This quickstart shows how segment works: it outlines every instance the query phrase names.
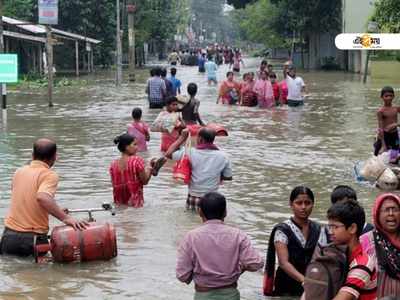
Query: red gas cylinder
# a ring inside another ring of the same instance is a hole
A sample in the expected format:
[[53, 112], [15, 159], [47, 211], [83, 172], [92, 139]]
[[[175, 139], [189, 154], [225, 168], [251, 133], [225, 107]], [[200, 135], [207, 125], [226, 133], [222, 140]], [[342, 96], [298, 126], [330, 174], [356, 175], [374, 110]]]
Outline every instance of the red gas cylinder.
[[108, 260], [117, 256], [117, 252], [116, 231], [113, 225], [108, 223], [102, 224], [91, 222], [89, 226], [84, 230], [75, 230], [70, 226], [58, 226], [53, 229], [50, 241], [50, 249], [54, 262], [94, 261], [92, 260]]
[[[228, 136], [228, 132], [227, 131], [222, 125], [215, 123], [210, 123], [206, 125], [206, 128], [214, 129], [217, 135], [218, 136]], [[187, 125], [187, 129], [188, 128], [191, 135], [193, 137], [198, 135], [198, 133], [202, 127], [203, 126], [201, 126], [197, 124], [190, 124], [192, 125]]]

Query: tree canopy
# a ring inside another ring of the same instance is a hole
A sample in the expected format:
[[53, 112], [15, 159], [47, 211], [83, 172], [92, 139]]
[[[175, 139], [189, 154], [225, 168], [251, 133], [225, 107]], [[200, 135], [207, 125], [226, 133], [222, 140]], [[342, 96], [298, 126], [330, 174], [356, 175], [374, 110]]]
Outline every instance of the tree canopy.
[[247, 4], [244, 9], [239, 9], [235, 11], [235, 17], [240, 26], [243, 34], [251, 41], [264, 43], [269, 47], [279, 46], [284, 47], [289, 45], [288, 40], [295, 33], [297, 37], [305, 38], [314, 33], [330, 32], [339, 31], [341, 24], [341, 0], [258, 0], [253, 3]]
[[378, 22], [379, 26], [381, 32], [394, 33], [400, 33], [400, 1], [396, 0], [378, 0], [375, 4], [376, 9], [374, 14], [372, 18], [374, 21]]
[[[107, 64], [113, 61], [112, 53], [115, 48], [116, 16], [116, 0], [59, 0], [59, 24], [55, 26], [56, 28], [88, 36], [103, 41], [95, 49], [95, 55], [96, 63]], [[138, 46], [153, 39], [166, 41], [171, 40], [178, 31], [184, 31], [189, 21], [190, 9], [190, 0], [134, 0], [137, 7], [135, 15], [135, 24], [136, 42]], [[37, 24], [37, 0], [3, 0], [3, 7], [4, 15], [32, 22]], [[125, 7], [129, 0], [120, 0], [121, 4], [122, 26], [126, 38], [127, 35], [127, 23]]]

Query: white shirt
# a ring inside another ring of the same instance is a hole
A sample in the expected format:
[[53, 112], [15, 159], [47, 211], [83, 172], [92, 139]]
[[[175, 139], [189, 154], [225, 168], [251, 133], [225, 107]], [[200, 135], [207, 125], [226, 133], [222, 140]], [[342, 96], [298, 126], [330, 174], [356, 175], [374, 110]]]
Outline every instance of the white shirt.
[[303, 99], [302, 93], [302, 89], [305, 85], [305, 84], [302, 78], [297, 76], [294, 78], [287, 76], [286, 79], [286, 81], [288, 89], [288, 95], [287, 99], [289, 100], [302, 101]]
[[[225, 177], [232, 177], [232, 172], [231, 163], [222, 151], [216, 150], [200, 150], [193, 148], [191, 148], [189, 155], [192, 167], [191, 181], [189, 185], [189, 193], [191, 196], [200, 197], [209, 192], [215, 192], [218, 190], [221, 179], [221, 174]], [[185, 153], [185, 149], [184, 148], [173, 153], [172, 158], [174, 160], [180, 160]]]

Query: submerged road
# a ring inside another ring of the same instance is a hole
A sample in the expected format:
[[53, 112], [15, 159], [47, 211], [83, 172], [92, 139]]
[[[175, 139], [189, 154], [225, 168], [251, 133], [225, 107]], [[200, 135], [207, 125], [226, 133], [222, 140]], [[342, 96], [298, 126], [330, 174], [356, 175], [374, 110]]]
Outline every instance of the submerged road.
[[[340, 72], [298, 72], [308, 86], [309, 96], [303, 108], [289, 109], [285, 107], [272, 110], [216, 105], [217, 87], [207, 86], [206, 78], [198, 73], [196, 67], [178, 66], [178, 76], [183, 82], [185, 91], [188, 82], [196, 82], [199, 86], [200, 110], [203, 120], [221, 123], [229, 129], [230, 137], [217, 139], [217, 143], [230, 157], [233, 163], [234, 181], [223, 185], [221, 190], [228, 198], [228, 216], [226, 222], [239, 227], [248, 233], [259, 250], [265, 253], [268, 237], [274, 224], [290, 217], [288, 202], [290, 190], [300, 183], [309, 186], [317, 196], [312, 218], [324, 221], [329, 202], [330, 191], [338, 184], [349, 184], [357, 190], [359, 198], [369, 214], [370, 208], [377, 191], [369, 186], [356, 184], [352, 172], [354, 162], [368, 158], [371, 153], [374, 131], [376, 126], [375, 111], [380, 104], [379, 95], [380, 88], [387, 83], [378, 82], [363, 87], [359, 76]], [[117, 228], [119, 252], [117, 259], [107, 262], [63, 265], [57, 264], [37, 265], [26, 259], [0, 257], [0, 299], [93, 299], [188, 300], [193, 298], [193, 285], [186, 286], [175, 279], [176, 250], [179, 241], [186, 232], [200, 224], [200, 218], [193, 213], [185, 211], [186, 187], [174, 184], [171, 175], [171, 163], [145, 188], [145, 205], [142, 209], [120, 208], [114, 218], [103, 212], [96, 215], [98, 220], [113, 222]], [[144, 120], [151, 123], [158, 114], [158, 110], [148, 111], [145, 93], [145, 77], [132, 85], [126, 84], [117, 89], [112, 83], [113, 73], [102, 73], [88, 78], [88, 86], [56, 89], [53, 109], [47, 107], [45, 95], [40, 91], [24, 91], [10, 95], [7, 126], [2, 125], [0, 134], [0, 231], [9, 206], [11, 178], [16, 168], [30, 161], [32, 142], [39, 137], [53, 137], [59, 145], [59, 159], [54, 168], [61, 177], [57, 199], [61, 206], [72, 208], [94, 207], [113, 200], [108, 170], [109, 163], [119, 155], [112, 138], [126, 130], [132, 108], [138, 106], [143, 108]], [[238, 283], [243, 300], [267, 299], [261, 295], [262, 272], [244, 274]], [[152, 134], [146, 159], [159, 155], [160, 134]], [[259, 63], [259, 59], [245, 59], [246, 71], [255, 71]], [[218, 70], [219, 80], [223, 80], [228, 67], [224, 66]], [[60, 224], [52, 218], [52, 225]]]

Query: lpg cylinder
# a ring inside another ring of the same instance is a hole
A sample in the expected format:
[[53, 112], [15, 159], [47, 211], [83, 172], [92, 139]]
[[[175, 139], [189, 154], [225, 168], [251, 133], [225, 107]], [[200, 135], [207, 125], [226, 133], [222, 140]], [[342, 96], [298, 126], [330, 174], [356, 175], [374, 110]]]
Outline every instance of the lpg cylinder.
[[53, 229], [50, 241], [50, 249], [54, 262], [94, 261], [92, 260], [108, 260], [117, 256], [116, 230], [110, 223], [100, 224], [92, 221], [85, 230], [75, 230], [70, 226], [58, 226]]

